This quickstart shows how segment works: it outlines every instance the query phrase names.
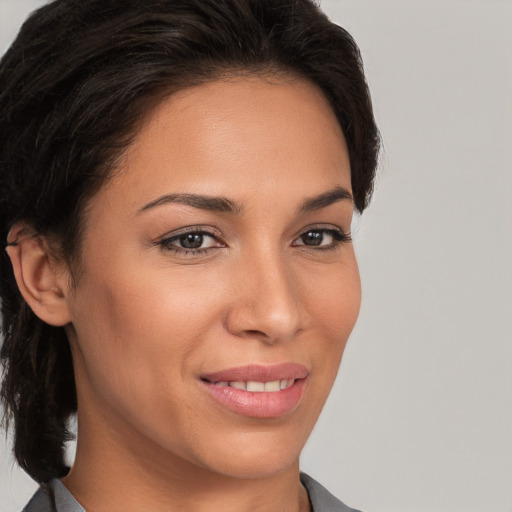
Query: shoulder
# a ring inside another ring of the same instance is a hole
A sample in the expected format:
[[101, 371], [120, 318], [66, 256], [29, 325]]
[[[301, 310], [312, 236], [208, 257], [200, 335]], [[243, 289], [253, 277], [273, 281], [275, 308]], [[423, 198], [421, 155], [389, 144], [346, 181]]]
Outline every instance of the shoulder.
[[22, 511], [23, 512], [56, 512], [53, 496], [53, 494], [48, 486], [41, 486], [36, 492]]
[[58, 480], [51, 480], [47, 485], [41, 486], [23, 510], [21, 512], [86, 512], [74, 498], [62, 483]]
[[301, 473], [301, 482], [307, 490], [312, 505], [313, 511], [311, 512], [361, 512], [345, 505], [314, 479], [304, 473]]

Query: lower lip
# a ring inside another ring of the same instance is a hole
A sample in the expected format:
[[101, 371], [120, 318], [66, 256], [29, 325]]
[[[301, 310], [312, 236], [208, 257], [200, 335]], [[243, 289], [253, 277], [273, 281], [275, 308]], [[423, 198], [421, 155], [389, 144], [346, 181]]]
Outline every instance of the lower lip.
[[286, 414], [294, 410], [299, 403], [302, 397], [306, 383], [306, 378], [296, 380], [293, 385], [288, 388], [274, 392], [251, 392], [227, 386], [219, 386], [209, 382], [204, 381], [202, 382], [211, 397], [224, 406], [233, 411], [244, 416], [256, 418], [277, 418]]

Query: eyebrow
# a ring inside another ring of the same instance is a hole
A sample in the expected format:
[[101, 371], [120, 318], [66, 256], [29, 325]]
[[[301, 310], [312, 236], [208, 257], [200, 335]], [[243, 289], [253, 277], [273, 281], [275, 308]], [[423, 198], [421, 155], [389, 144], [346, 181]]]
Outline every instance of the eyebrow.
[[[166, 194], [148, 203], [137, 212], [140, 213], [162, 205], [175, 203], [182, 204], [196, 208], [215, 212], [235, 214], [241, 214], [245, 211], [243, 205], [224, 197], [211, 196], [188, 193], [174, 193], [172, 194]], [[319, 195], [305, 199], [297, 211], [300, 213], [307, 213], [321, 209], [342, 200], [348, 200], [353, 201], [352, 194], [345, 188], [338, 186]]]
[[334, 188], [319, 195], [309, 198], [304, 201], [299, 209], [299, 213], [307, 213], [321, 209], [339, 201], [346, 200], [353, 202], [352, 194], [346, 189], [340, 186]]
[[223, 213], [242, 214], [244, 206], [224, 197], [217, 197], [202, 195], [187, 193], [176, 193], [164, 195], [147, 204], [138, 211], [140, 213], [149, 209], [166, 204], [176, 203], [194, 207], [200, 209]]

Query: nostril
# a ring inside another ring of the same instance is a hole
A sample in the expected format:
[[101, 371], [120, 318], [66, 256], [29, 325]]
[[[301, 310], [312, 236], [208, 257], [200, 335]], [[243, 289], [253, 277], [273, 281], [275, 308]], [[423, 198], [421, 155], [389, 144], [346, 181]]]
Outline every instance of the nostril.
[[269, 336], [262, 331], [253, 329], [249, 329], [245, 331], [248, 335], [253, 336], [261, 336], [265, 337]]

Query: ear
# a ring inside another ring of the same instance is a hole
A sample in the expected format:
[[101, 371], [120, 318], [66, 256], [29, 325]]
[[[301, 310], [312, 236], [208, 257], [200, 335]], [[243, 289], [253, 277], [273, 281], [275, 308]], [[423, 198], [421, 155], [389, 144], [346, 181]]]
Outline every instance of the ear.
[[69, 289], [67, 269], [63, 270], [63, 265], [59, 265], [50, 253], [47, 241], [33, 232], [24, 224], [20, 222], [15, 224], [11, 229], [8, 236], [8, 242], [6, 250], [11, 260], [17, 285], [24, 299], [35, 314], [46, 323], [56, 326], [63, 326], [69, 323], [71, 319], [67, 298]]

